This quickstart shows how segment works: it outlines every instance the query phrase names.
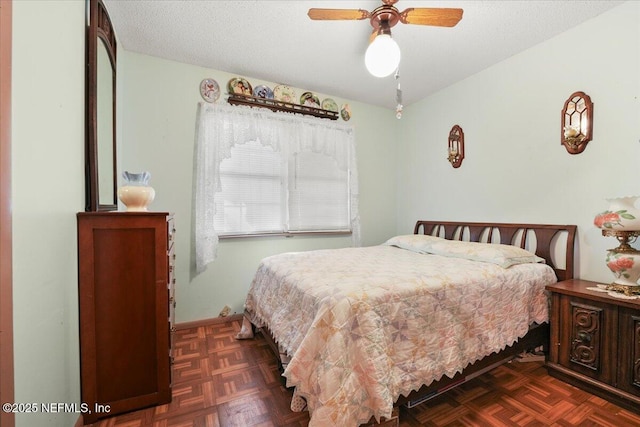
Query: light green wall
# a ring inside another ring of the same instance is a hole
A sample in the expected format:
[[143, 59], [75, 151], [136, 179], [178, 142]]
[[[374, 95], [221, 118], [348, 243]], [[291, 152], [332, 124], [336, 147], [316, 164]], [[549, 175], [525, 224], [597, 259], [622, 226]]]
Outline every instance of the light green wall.
[[[592, 225], [593, 217], [608, 206], [605, 198], [640, 194], [640, 26], [640, 2], [630, 1], [549, 40], [447, 88], [407, 108], [404, 117], [398, 155], [398, 230], [406, 229], [418, 218], [518, 222], [565, 223], [578, 224], [578, 263], [576, 274], [582, 278], [609, 282], [614, 278], [604, 264], [605, 250], [617, 246], [615, 239], [602, 237], [600, 231]], [[570, 155], [560, 143], [561, 110], [566, 99], [575, 91], [585, 91], [594, 103], [593, 139], [582, 154]], [[448, 132], [455, 123], [464, 128], [466, 157], [459, 169], [453, 169], [446, 159]]]
[[[199, 91], [199, 84], [203, 78], [213, 78], [220, 84], [222, 93], [218, 102], [226, 102], [225, 98], [227, 82], [236, 75], [125, 51], [121, 48], [119, 56], [124, 75], [119, 117], [122, 132], [119, 170], [137, 172], [145, 170], [151, 172], [151, 184], [156, 191], [156, 198], [149, 209], [175, 212], [177, 228], [176, 294], [177, 304], [176, 313], [177, 323], [216, 317], [226, 304], [235, 312], [242, 313], [244, 300], [253, 275], [261, 258], [281, 252], [350, 246], [350, 237], [276, 237], [247, 238], [221, 241], [218, 251], [218, 258], [200, 275], [193, 274], [192, 221], [195, 116], [198, 102], [202, 101]], [[393, 111], [346, 100], [332, 94], [318, 94], [321, 100], [330, 95], [338, 104], [349, 103], [352, 109], [352, 118], [348, 123], [355, 127], [360, 186], [360, 210], [362, 225], [362, 245], [380, 244], [396, 232], [396, 201], [395, 162], [397, 142], [396, 133], [398, 122]], [[274, 88], [274, 83], [243, 76], [254, 86], [265, 83]]]
[[[48, 402], [75, 403], [80, 401], [78, 339], [76, 212], [84, 209], [84, 35], [85, 9], [83, 1], [13, 1], [12, 114], [12, 185], [15, 402], [43, 403]], [[17, 414], [16, 427], [71, 426], [79, 416], [74, 413], [55, 414]]]

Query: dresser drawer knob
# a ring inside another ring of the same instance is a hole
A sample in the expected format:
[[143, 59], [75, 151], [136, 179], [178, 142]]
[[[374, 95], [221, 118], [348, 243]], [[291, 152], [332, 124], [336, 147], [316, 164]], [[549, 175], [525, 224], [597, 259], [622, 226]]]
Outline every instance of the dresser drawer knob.
[[590, 336], [592, 335], [586, 332], [582, 331], [578, 333], [578, 339], [583, 342], [586, 343], [592, 342], [591, 341], [592, 337]]

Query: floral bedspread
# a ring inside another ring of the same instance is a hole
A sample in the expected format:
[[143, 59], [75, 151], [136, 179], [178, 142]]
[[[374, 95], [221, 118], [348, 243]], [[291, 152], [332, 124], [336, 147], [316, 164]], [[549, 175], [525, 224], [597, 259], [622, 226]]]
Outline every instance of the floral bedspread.
[[310, 426], [356, 426], [372, 418], [390, 417], [394, 400], [445, 375], [451, 377], [469, 364], [511, 344], [527, 333], [530, 324], [547, 322], [548, 318], [548, 300], [544, 285], [557, 281], [553, 270], [545, 264], [525, 264], [504, 268], [493, 264], [419, 253], [395, 247], [381, 246], [289, 253], [268, 257], [261, 262], [246, 299], [245, 307], [255, 325], [268, 325], [278, 343], [292, 359], [284, 372], [288, 386], [295, 386], [292, 408], [300, 408], [300, 398], [305, 398], [311, 417]]

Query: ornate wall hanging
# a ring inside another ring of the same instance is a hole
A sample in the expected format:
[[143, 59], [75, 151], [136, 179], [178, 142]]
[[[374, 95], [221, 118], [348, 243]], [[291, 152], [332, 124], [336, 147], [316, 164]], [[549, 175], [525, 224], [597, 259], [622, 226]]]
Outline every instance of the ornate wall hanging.
[[570, 154], [578, 154], [585, 150], [587, 143], [592, 140], [593, 117], [593, 104], [589, 96], [583, 92], [579, 91], [574, 93], [567, 99], [561, 112], [561, 142]]
[[451, 130], [449, 134], [448, 141], [448, 160], [454, 168], [460, 167], [463, 159], [464, 159], [464, 134], [462, 129], [459, 125], [454, 125]]

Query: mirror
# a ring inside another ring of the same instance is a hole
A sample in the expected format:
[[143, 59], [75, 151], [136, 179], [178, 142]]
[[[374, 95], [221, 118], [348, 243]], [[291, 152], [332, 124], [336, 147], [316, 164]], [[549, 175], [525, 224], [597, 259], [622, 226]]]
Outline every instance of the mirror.
[[117, 209], [116, 122], [115, 118], [116, 104], [116, 45], [115, 34], [107, 11], [101, 0], [87, 0], [87, 35], [86, 46], [87, 58], [86, 91], [86, 136], [85, 159], [86, 189], [86, 211], [108, 211]]

